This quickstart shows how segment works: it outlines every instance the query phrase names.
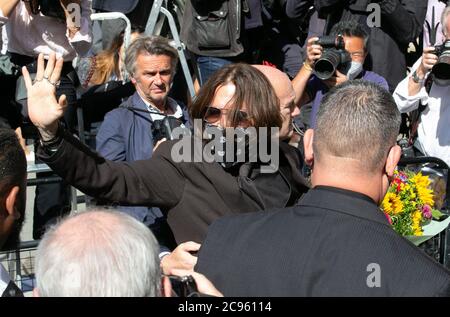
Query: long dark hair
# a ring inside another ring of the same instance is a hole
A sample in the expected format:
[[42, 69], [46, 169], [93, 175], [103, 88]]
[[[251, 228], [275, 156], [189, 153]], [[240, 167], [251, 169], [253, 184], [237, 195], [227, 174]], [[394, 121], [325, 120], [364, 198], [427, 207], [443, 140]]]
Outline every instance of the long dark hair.
[[228, 65], [215, 72], [201, 88], [197, 96], [190, 107], [190, 115], [191, 119], [202, 119], [208, 106], [210, 106], [213, 100], [217, 89], [222, 86], [232, 83], [236, 88], [235, 94], [231, 102], [233, 106], [228, 115], [229, 121], [232, 127], [238, 126], [238, 112], [245, 104], [247, 108], [247, 112], [252, 122], [252, 126], [256, 128], [263, 127], [281, 127], [282, 121], [280, 111], [279, 101], [270, 83], [264, 75], [257, 69], [247, 64], [239, 63]]

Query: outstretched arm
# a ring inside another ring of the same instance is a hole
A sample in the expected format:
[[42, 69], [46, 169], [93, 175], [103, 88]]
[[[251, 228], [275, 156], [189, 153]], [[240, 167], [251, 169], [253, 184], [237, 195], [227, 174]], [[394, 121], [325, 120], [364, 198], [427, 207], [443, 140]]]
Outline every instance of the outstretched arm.
[[112, 162], [100, 157], [67, 132], [61, 132], [58, 121], [62, 116], [67, 103], [64, 95], [57, 102], [55, 93], [62, 66], [62, 59], [56, 60], [55, 54], [51, 54], [47, 67], [44, 68], [43, 56], [39, 55], [36, 79], [33, 83], [27, 70], [23, 69], [24, 76], [28, 93], [28, 107], [30, 119], [38, 129], [43, 143], [51, 144], [51, 150], [46, 152], [50, 147], [40, 147], [36, 154], [67, 182], [89, 195], [123, 205], [142, 205], [157, 206], [167, 210], [178, 203], [184, 191], [185, 179], [181, 172], [170, 158], [170, 145], [163, 144], [158, 154], [153, 156], [150, 160], [138, 161], [132, 163]]

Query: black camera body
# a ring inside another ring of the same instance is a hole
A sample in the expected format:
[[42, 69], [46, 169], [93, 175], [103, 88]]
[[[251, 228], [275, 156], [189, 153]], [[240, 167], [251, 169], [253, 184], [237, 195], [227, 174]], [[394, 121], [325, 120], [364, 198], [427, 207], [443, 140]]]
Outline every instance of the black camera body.
[[435, 47], [434, 54], [438, 56], [438, 62], [434, 65], [432, 69], [432, 73], [434, 77], [433, 80], [437, 83], [445, 86], [450, 84], [450, 40], [446, 40], [442, 45]]
[[321, 45], [324, 49], [322, 55], [316, 62], [314, 65], [314, 72], [316, 76], [322, 80], [326, 80], [332, 77], [333, 75], [339, 67], [339, 66], [347, 63], [351, 61], [351, 57], [349, 53], [345, 50], [345, 44], [344, 39], [342, 35], [338, 35], [336, 36], [325, 36], [320, 38], [315, 44]]
[[172, 116], [166, 116], [161, 120], [157, 120], [153, 121], [152, 130], [153, 139], [155, 144], [160, 140], [164, 138], [168, 140], [173, 140], [174, 138], [172, 134], [172, 133], [175, 128], [182, 127], [183, 123], [181, 120]]
[[172, 292], [179, 297], [189, 297], [198, 296], [198, 291], [196, 283], [194, 279], [191, 275], [181, 277], [172, 275], [168, 276], [171, 283], [172, 291]]

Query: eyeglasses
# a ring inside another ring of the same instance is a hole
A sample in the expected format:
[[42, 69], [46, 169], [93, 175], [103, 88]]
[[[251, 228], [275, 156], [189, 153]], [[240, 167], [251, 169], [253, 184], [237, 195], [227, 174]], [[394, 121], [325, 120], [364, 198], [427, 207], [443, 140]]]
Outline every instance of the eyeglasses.
[[[205, 109], [205, 113], [203, 116], [204, 121], [211, 124], [216, 122], [220, 120], [222, 116], [222, 114], [226, 114], [232, 109], [221, 109], [214, 107], [210, 106]], [[239, 110], [236, 113], [235, 121], [239, 124], [247, 123], [250, 119], [249, 115], [246, 112]]]

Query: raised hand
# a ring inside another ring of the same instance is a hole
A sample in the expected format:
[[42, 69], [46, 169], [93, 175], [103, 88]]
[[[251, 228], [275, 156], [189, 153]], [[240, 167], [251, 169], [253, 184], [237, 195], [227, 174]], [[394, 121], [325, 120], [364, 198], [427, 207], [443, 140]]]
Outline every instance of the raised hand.
[[28, 101], [28, 108], [29, 118], [38, 129], [42, 137], [46, 141], [52, 139], [56, 134], [58, 127], [58, 120], [62, 117], [67, 106], [66, 96], [62, 95], [57, 101], [56, 96], [56, 88], [58, 84], [63, 64], [63, 58], [56, 60], [55, 52], [50, 55], [46, 68], [44, 65], [44, 57], [41, 53], [38, 58], [38, 63], [36, 76], [33, 82], [26, 67], [22, 67], [22, 71], [27, 89]]

